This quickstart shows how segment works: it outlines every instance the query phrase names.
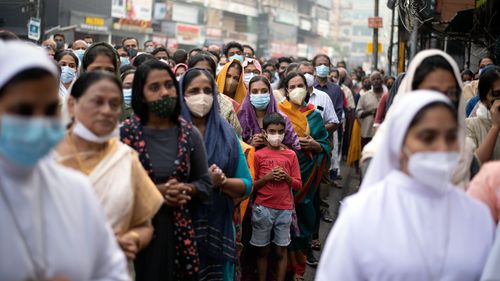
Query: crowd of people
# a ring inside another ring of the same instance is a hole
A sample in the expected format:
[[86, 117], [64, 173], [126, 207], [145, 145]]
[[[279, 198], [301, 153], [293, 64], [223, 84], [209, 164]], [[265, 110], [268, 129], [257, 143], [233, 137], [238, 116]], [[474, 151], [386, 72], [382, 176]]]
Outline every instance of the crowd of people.
[[[129, 36], [116, 45], [94, 41], [90, 35], [69, 43], [60, 33], [38, 45], [23, 41], [9, 31], [0, 31], [0, 237], [0, 280], [260, 280], [304, 280], [307, 265], [318, 268], [315, 280], [500, 280], [500, 241], [495, 239], [495, 228], [500, 216], [500, 161], [500, 139], [500, 68], [490, 56], [481, 59], [477, 78], [469, 69], [461, 73], [454, 59], [440, 50], [423, 50], [411, 60], [407, 72], [396, 77], [386, 76], [382, 70], [366, 74], [361, 67], [350, 70], [344, 61], [335, 63], [324, 53], [310, 59], [289, 57], [258, 59], [253, 47], [235, 42], [185, 50], [170, 50], [151, 41], [141, 42]], [[323, 248], [319, 238], [320, 222], [334, 223], [328, 198], [331, 188], [342, 188], [341, 167], [355, 170], [363, 178], [358, 192], [342, 201], [342, 209]], [[323, 250], [320, 262], [313, 252]]]

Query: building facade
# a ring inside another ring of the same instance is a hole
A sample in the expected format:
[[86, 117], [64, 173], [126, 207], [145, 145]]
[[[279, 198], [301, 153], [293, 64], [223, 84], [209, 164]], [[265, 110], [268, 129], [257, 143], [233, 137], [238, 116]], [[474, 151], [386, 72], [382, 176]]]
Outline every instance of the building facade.
[[[340, 26], [332, 25], [332, 10], [334, 1], [330, 0], [174, 0], [140, 0], [135, 1], [119, 0], [44, 0], [43, 23], [46, 37], [56, 33], [65, 33], [68, 43], [87, 34], [91, 34], [95, 41], [107, 41], [114, 44], [119, 44], [124, 37], [131, 36], [138, 38], [141, 43], [149, 39], [173, 49], [182, 48], [187, 49], [214, 44], [222, 45], [233, 40], [253, 46], [259, 56], [270, 57], [289, 56], [310, 57], [317, 53], [333, 55], [335, 42], [331, 32], [337, 32]], [[34, 1], [34, 6], [10, 5], [4, 0], [0, 0], [0, 8], [0, 22], [3, 27], [22, 35], [27, 33], [26, 24], [31, 16], [35, 15], [36, 5], [40, 0]], [[336, 17], [341, 16], [337, 9]]]

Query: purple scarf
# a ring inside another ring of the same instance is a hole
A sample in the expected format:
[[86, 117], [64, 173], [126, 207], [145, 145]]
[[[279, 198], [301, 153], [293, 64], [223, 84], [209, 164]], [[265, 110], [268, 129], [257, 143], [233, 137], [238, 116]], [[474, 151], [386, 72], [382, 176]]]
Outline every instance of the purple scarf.
[[[261, 133], [263, 131], [260, 127], [258, 121], [254, 108], [250, 100], [250, 93], [248, 92], [243, 101], [241, 105], [240, 110], [237, 115], [242, 128], [243, 129], [242, 136], [243, 141], [250, 144], [253, 136], [255, 134]], [[287, 117], [279, 111], [277, 103], [272, 92], [272, 88], [269, 88], [270, 97], [270, 101], [268, 107], [267, 105], [266, 114], [277, 112], [281, 114], [284, 118], [286, 123], [285, 128], [285, 134], [283, 144], [289, 148], [296, 151], [300, 150], [299, 140], [295, 132], [291, 123]]]

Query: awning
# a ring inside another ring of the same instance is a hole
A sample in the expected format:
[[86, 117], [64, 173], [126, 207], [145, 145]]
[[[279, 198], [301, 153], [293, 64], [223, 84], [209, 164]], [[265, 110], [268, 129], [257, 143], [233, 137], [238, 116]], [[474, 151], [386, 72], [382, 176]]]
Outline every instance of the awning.
[[468, 9], [466, 10], [458, 11], [456, 15], [454, 16], [445, 30], [446, 33], [456, 33], [467, 34], [472, 32], [473, 26], [473, 22], [474, 10], [476, 9]]

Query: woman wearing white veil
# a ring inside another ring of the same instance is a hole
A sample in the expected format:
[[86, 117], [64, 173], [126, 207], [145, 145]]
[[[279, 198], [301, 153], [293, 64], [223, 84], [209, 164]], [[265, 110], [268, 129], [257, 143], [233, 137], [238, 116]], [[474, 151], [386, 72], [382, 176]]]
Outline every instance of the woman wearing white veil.
[[[470, 169], [473, 158], [473, 154], [474, 146], [472, 142], [466, 141], [465, 130], [465, 102], [460, 98], [461, 94], [462, 84], [459, 68], [453, 58], [441, 50], [432, 49], [419, 52], [413, 59], [410, 64], [396, 95], [393, 106], [397, 104], [401, 98], [414, 90], [421, 89], [435, 90], [444, 94], [452, 101], [457, 108], [458, 113], [460, 156], [460, 162], [453, 176], [453, 183], [464, 189], [467, 188], [470, 178]], [[361, 161], [362, 165], [367, 166], [370, 159], [374, 157], [380, 150], [382, 140], [386, 132], [388, 120], [392, 118], [391, 109], [389, 109], [384, 123], [381, 124], [371, 142], [363, 148]]]
[[393, 107], [379, 149], [368, 170], [361, 191], [345, 200], [340, 216], [328, 238], [320, 261], [316, 280], [470, 280], [478, 280], [493, 242], [494, 226], [486, 207], [468, 196], [451, 183], [451, 178], [459, 156], [459, 127], [454, 106], [445, 96], [436, 92], [420, 90], [402, 97]]

